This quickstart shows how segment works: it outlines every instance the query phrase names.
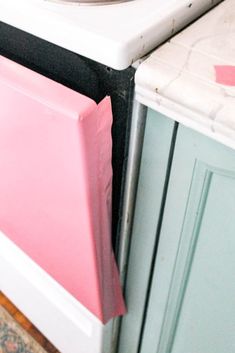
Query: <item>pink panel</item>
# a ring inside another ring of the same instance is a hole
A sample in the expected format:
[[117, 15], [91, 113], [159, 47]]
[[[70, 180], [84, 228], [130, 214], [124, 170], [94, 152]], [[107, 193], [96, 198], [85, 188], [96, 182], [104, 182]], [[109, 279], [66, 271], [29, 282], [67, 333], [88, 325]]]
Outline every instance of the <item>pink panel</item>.
[[217, 83], [229, 86], [235, 86], [235, 66], [227, 65], [216, 65], [215, 67], [216, 77], [216, 81]]
[[35, 261], [103, 322], [107, 322], [111, 317], [123, 314], [125, 309], [119, 283], [118, 275], [112, 252], [110, 236], [111, 230], [111, 184], [112, 180], [111, 159], [111, 127], [112, 119], [110, 99], [106, 98], [98, 105], [92, 100], [0, 56], [0, 196], [0, 229]]

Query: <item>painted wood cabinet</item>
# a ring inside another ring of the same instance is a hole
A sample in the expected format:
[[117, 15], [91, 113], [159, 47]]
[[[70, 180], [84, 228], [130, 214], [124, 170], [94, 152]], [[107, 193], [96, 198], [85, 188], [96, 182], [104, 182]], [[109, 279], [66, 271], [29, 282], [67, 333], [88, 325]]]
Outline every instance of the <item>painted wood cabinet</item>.
[[[235, 151], [192, 130], [179, 125], [175, 140], [171, 142], [174, 146], [171, 162], [168, 157], [169, 180], [165, 180], [165, 199], [163, 191], [158, 197], [162, 197], [160, 213], [153, 203], [148, 209], [148, 194], [139, 195], [147, 173], [142, 171], [140, 177], [133, 237], [128, 276], [129, 287], [138, 283], [139, 288], [145, 287], [145, 295], [142, 316], [138, 318], [139, 336], [125, 339], [125, 333], [121, 332], [121, 352], [144, 353], [212, 353], [233, 352], [235, 348], [234, 330], [235, 326], [235, 236]], [[155, 161], [163, 156], [163, 150], [169, 143], [169, 139], [163, 144], [159, 144], [156, 134], [155, 142], [146, 150], [147, 140], [144, 145], [143, 160], [147, 159], [144, 153], [149, 153], [149, 163], [143, 166], [148, 169], [155, 164], [155, 173], [159, 172], [159, 166]], [[138, 246], [145, 249], [149, 241], [155, 237], [155, 248], [143, 254], [144, 260], [151, 263], [147, 276], [142, 266], [142, 256], [138, 255], [139, 260], [135, 261], [134, 249]], [[123, 331], [127, 332], [127, 321], [141, 310], [137, 302], [123, 322]], [[155, 124], [160, 128], [163, 119], [168, 122], [168, 118], [160, 118], [159, 114], [149, 110], [147, 121], [155, 116]], [[152, 171], [150, 185], [162, 185], [162, 181]], [[140, 209], [150, 216], [146, 220], [138, 227]], [[147, 126], [146, 133], [146, 140], [154, 131]], [[150, 231], [146, 231], [154, 219], [155, 224]], [[129, 299], [130, 301], [141, 294], [136, 292]], [[132, 266], [140, 277], [133, 275]], [[151, 193], [156, 202], [157, 194]], [[133, 327], [137, 323], [133, 318]]]
[[162, 201], [166, 177], [168, 170], [168, 164], [171, 148], [171, 142], [174, 131], [174, 122], [164, 118], [150, 110], [147, 120], [140, 172], [139, 185], [137, 195], [137, 200], [135, 212], [132, 239], [128, 269], [126, 291], [125, 295], [127, 304], [128, 312], [123, 318], [120, 335], [119, 349], [119, 353], [136, 353], [138, 350], [147, 295], [151, 265], [154, 257], [154, 251], [156, 240], [156, 232], [158, 227], [159, 217], [162, 207]]

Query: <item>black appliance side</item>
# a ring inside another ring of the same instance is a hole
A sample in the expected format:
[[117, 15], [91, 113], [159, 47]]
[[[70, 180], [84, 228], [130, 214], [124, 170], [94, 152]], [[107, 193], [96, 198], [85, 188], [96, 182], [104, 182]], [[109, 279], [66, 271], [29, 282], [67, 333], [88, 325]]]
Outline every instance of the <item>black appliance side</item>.
[[103, 98], [108, 94], [112, 99], [113, 120], [112, 134], [113, 140], [113, 153], [112, 157], [113, 171], [113, 244], [118, 244], [118, 238], [121, 213], [121, 208], [123, 197], [123, 186], [127, 159], [129, 135], [132, 106], [135, 70], [131, 67], [122, 71], [118, 71], [103, 65], [79, 55], [4, 23], [0, 21], [0, 54], [37, 72], [85, 95], [93, 99], [98, 103]]

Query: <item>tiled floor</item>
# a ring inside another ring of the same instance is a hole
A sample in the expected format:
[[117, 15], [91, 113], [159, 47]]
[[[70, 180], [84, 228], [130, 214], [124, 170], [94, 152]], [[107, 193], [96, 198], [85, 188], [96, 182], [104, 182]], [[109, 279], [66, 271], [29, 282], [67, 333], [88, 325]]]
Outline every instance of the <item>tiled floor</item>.
[[47, 340], [31, 322], [15, 307], [13, 303], [11, 303], [9, 299], [1, 292], [0, 293], [0, 305], [2, 305], [21, 326], [49, 353], [59, 353], [59, 351]]

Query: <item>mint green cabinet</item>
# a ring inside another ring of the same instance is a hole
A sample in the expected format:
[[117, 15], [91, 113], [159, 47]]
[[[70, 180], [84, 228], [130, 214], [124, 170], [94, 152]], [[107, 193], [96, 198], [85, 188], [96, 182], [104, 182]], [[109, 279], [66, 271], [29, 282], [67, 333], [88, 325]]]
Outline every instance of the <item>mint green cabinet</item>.
[[[123, 319], [119, 353], [222, 353], [235, 352], [235, 176], [235, 151], [183, 126], [178, 127], [175, 143], [172, 139], [174, 135], [174, 123], [168, 119], [149, 110], [138, 191], [127, 285], [127, 296], [130, 313]], [[169, 152], [174, 144], [173, 155]]]
[[235, 151], [228, 148], [202, 135], [184, 127], [180, 126], [178, 130], [170, 178], [165, 206], [148, 307], [140, 353], [220, 353], [235, 352], [235, 203]]
[[147, 118], [139, 181], [132, 238], [127, 276], [127, 282], [125, 294], [128, 310], [122, 321], [118, 353], [137, 353], [139, 346], [146, 300], [147, 300], [147, 290], [149, 283], [151, 263], [153, 259], [156, 236], [162, 204], [162, 200], [170, 155], [172, 137], [174, 134], [174, 122], [164, 118], [163, 116], [149, 110]]

